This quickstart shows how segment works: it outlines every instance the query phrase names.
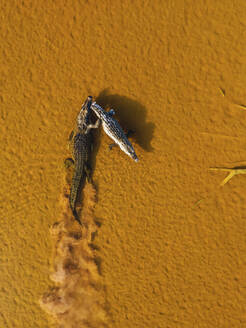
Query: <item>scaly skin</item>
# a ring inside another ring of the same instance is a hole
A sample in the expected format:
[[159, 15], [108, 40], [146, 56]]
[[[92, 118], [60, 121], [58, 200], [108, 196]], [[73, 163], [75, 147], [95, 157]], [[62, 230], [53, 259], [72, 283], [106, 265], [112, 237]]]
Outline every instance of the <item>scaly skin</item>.
[[111, 109], [108, 113], [95, 102], [93, 102], [91, 106], [91, 108], [102, 122], [102, 125], [104, 130], [107, 135], [113, 139], [116, 144], [118, 144], [122, 151], [123, 151], [129, 156], [137, 162], [139, 160], [138, 159], [133, 147], [127, 137], [117, 120], [113, 119], [114, 112], [115, 111]]
[[85, 102], [82, 106], [81, 110], [77, 118], [77, 125], [70, 138], [72, 139], [73, 147], [73, 153], [75, 166], [75, 170], [72, 182], [70, 193], [69, 201], [72, 212], [76, 220], [82, 225], [78, 214], [76, 210], [76, 204], [80, 188], [86, 177], [87, 177], [88, 181], [91, 181], [91, 171], [89, 163], [92, 145], [92, 141], [91, 128], [97, 128], [99, 124], [99, 119], [93, 126], [91, 123], [91, 109], [92, 97], [89, 96]]

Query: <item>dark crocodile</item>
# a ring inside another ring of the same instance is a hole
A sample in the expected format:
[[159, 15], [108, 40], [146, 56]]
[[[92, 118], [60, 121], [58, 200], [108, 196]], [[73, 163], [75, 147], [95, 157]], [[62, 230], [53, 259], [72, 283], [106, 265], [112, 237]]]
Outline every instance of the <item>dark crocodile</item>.
[[82, 106], [79, 114], [77, 118], [77, 123], [76, 127], [72, 132], [69, 139], [73, 147], [73, 153], [75, 169], [73, 177], [72, 182], [69, 199], [69, 203], [74, 217], [81, 226], [82, 224], [76, 209], [76, 205], [81, 187], [84, 182], [86, 177], [89, 182], [91, 182], [91, 177], [90, 158], [92, 146], [92, 138], [91, 129], [99, 127], [99, 120], [93, 125], [91, 121], [92, 112], [91, 110], [92, 98], [93, 97], [89, 96]]

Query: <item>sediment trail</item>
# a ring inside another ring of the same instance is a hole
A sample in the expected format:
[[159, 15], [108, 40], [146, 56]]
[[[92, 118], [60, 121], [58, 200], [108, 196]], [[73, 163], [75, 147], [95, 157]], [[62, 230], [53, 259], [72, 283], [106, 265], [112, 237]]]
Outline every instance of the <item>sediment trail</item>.
[[75, 220], [69, 207], [69, 194], [71, 178], [67, 173], [64, 190], [61, 199], [61, 204], [62, 210], [61, 219], [52, 226], [50, 230], [54, 244], [53, 271], [50, 276], [51, 280], [55, 282], [55, 286], [43, 295], [40, 301], [42, 308], [55, 317], [59, 328], [106, 327], [107, 318], [105, 308], [104, 286], [103, 286], [96, 262], [97, 256], [92, 246], [93, 236], [96, 232], [98, 227], [94, 219], [94, 209], [96, 201], [96, 189], [92, 184], [86, 183], [83, 192], [83, 200], [82, 221], [85, 225], [81, 228]]

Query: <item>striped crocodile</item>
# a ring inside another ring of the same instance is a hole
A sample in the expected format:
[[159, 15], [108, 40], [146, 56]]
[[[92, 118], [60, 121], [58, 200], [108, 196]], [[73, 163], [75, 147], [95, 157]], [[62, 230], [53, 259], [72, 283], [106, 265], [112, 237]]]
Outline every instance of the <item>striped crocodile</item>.
[[82, 224], [78, 214], [76, 210], [76, 204], [81, 186], [85, 180], [86, 176], [89, 182], [91, 182], [91, 169], [89, 164], [91, 151], [92, 147], [92, 140], [91, 129], [99, 127], [100, 119], [94, 124], [91, 123], [91, 116], [92, 112], [91, 110], [92, 98], [93, 97], [89, 96], [84, 103], [77, 118], [77, 122], [76, 127], [72, 132], [69, 138], [70, 142], [73, 147], [73, 154], [75, 167], [75, 171], [73, 176], [69, 199], [69, 203], [74, 217], [81, 226]]
[[101, 120], [103, 128], [105, 132], [109, 137], [113, 139], [116, 144], [118, 144], [122, 151], [124, 152], [133, 159], [137, 162], [138, 162], [138, 158], [131, 143], [130, 142], [127, 137], [117, 120], [112, 117], [115, 113], [113, 109], [112, 109], [108, 112], [106, 111], [100, 106], [95, 102], [91, 103], [91, 108], [95, 113], [100, 120]]

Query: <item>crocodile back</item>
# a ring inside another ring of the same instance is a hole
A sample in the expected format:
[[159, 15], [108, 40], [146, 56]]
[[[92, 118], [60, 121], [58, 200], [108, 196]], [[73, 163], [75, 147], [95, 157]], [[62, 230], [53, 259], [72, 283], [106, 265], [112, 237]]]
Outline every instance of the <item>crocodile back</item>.
[[86, 131], [87, 127], [91, 122], [91, 109], [92, 97], [89, 96], [82, 106], [82, 107], [79, 114], [77, 118], [77, 125], [78, 129], [84, 132]]
[[123, 130], [117, 120], [112, 117], [112, 115], [107, 112], [99, 105], [94, 102], [93, 102], [91, 106], [92, 109], [100, 119], [101, 119], [104, 131], [116, 142], [118, 141], [116, 140], [121, 140], [127, 142], [127, 139], [125, 134]]
[[88, 163], [90, 155], [91, 146], [92, 138], [90, 130], [87, 134], [79, 132], [75, 135], [74, 140], [74, 153], [75, 165], [83, 169], [83, 165]]
[[114, 118], [110, 112], [106, 112], [100, 105], [96, 104], [96, 102], [92, 102], [91, 108], [100, 119], [101, 119], [103, 128], [106, 134], [113, 139], [116, 144], [118, 144], [122, 151], [123, 151], [128, 155], [134, 159], [136, 161], [138, 161], [138, 159], [132, 145], [121, 127], [118, 121]]
[[103, 128], [106, 133], [115, 141], [120, 140], [124, 143], [127, 143], [128, 139], [127, 139], [125, 134], [119, 123], [110, 115], [106, 113], [105, 112], [104, 118], [102, 121]]

